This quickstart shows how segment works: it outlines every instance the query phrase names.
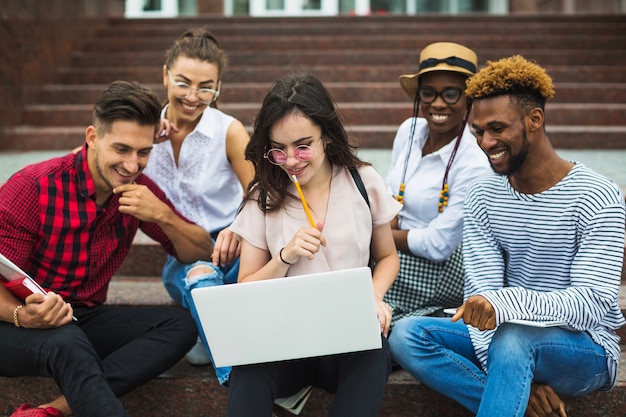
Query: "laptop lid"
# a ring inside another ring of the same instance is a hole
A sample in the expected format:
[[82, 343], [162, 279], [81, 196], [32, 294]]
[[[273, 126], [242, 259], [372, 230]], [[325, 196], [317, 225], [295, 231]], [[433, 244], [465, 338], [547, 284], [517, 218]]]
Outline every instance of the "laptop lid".
[[370, 268], [363, 267], [351, 269], [219, 286], [193, 289], [191, 293], [216, 366], [230, 366], [286, 360], [381, 348], [380, 326], [377, 317]]

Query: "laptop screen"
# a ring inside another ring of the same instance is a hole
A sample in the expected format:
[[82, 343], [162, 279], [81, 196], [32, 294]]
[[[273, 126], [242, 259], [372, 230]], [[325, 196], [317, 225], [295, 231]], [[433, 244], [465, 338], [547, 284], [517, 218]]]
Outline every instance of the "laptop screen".
[[364, 267], [337, 271], [196, 289], [191, 291], [216, 367], [286, 360], [381, 348], [380, 326], [377, 316], [370, 268]]

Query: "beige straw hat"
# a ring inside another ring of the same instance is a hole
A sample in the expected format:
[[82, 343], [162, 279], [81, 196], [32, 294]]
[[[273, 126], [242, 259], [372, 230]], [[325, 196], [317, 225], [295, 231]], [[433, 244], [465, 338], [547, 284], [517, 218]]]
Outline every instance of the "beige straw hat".
[[418, 88], [418, 82], [419, 76], [427, 72], [434, 71], [450, 71], [462, 73], [470, 76], [476, 73], [477, 69], [477, 54], [470, 49], [460, 44], [449, 42], [437, 42], [426, 46], [420, 53], [419, 69], [417, 73], [402, 75], [398, 78], [401, 86], [411, 99], [414, 99]]

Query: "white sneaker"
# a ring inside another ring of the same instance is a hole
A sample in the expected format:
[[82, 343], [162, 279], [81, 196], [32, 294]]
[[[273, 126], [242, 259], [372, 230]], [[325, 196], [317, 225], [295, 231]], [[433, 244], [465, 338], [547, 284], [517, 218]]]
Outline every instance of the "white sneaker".
[[196, 343], [185, 356], [187, 361], [191, 365], [198, 366], [202, 366], [212, 364], [209, 356], [200, 337], [199, 336]]

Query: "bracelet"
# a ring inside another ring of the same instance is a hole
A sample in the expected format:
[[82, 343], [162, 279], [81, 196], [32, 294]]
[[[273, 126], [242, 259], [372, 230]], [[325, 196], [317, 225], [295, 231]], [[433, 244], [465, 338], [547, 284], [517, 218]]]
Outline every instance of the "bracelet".
[[18, 316], [18, 312], [23, 306], [21, 303], [20, 305], [16, 306], [14, 310], [13, 311], [13, 320], [15, 327], [20, 327], [19, 319]]
[[282, 258], [282, 253], [285, 248], [286, 247], [284, 247], [280, 249], [279, 253], [279, 257], [282, 262], [287, 265], [292, 265], [292, 263], [290, 263], [284, 260], [283, 256]]

